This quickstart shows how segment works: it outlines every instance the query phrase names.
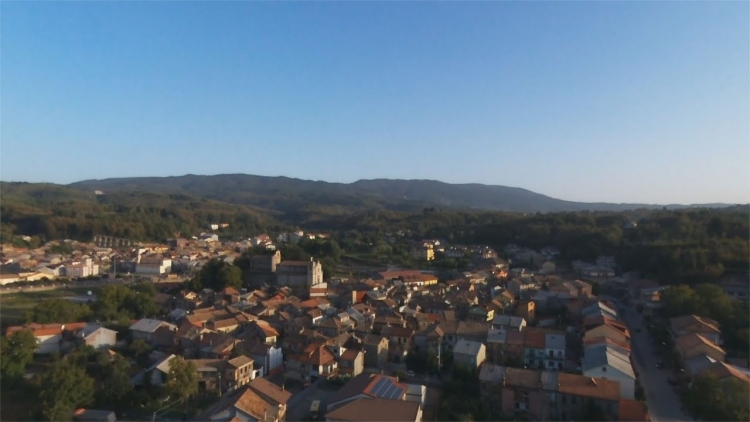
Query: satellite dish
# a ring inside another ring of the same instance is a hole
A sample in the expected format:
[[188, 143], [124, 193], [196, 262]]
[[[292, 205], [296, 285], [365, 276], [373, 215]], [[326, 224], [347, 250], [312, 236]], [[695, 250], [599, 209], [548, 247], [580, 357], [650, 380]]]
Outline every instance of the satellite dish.
[[89, 296], [93, 295], [92, 294], [92, 291], [88, 291], [87, 294]]

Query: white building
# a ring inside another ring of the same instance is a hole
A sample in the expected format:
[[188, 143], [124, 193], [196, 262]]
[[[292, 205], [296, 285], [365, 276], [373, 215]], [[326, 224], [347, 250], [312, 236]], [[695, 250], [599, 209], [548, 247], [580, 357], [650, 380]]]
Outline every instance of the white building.
[[69, 264], [65, 265], [65, 276], [72, 278], [89, 277], [87, 276], [99, 275], [99, 268], [98, 264], [94, 264], [90, 258], [86, 258], [79, 261], [74, 261]]
[[165, 274], [171, 272], [172, 260], [160, 257], [147, 257], [145, 258], [140, 258], [136, 266], [135, 274], [158, 275]]
[[615, 348], [605, 344], [598, 344], [586, 347], [584, 351], [584, 358], [582, 364], [582, 374], [587, 377], [604, 378], [620, 382], [620, 399], [635, 400], [635, 383], [636, 377], [634, 372], [628, 355], [625, 354]]

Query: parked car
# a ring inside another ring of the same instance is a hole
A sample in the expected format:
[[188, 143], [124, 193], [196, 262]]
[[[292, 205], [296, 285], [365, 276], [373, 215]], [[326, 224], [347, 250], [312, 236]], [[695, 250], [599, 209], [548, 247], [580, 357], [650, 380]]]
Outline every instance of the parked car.
[[665, 368], [664, 367], [664, 363], [660, 361], [656, 363], [656, 368], [659, 369]]

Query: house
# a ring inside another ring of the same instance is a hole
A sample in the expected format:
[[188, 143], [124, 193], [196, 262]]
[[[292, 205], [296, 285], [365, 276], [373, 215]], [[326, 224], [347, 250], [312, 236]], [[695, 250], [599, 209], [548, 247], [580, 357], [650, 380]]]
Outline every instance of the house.
[[[480, 396], [493, 412], [511, 415], [523, 412], [529, 420], [550, 420], [552, 413], [552, 395], [543, 389], [548, 377], [544, 372], [532, 370], [512, 368], [498, 365], [484, 364], [479, 373], [480, 388]], [[548, 385], [548, 390], [554, 387], [552, 385]]]
[[408, 401], [380, 398], [359, 398], [343, 405], [327, 413], [326, 418], [326, 422], [368, 422], [372, 421], [395, 422], [422, 422], [422, 409], [420, 403]]
[[411, 250], [411, 257], [416, 260], [429, 261], [434, 260], [435, 256], [434, 251], [432, 245], [426, 245], [418, 244], [413, 246]]
[[703, 337], [718, 345], [722, 345], [721, 331], [717, 322], [711, 319], [694, 315], [687, 315], [685, 316], [673, 318], [669, 320], [669, 330], [672, 337], [675, 341], [680, 337], [687, 334], [694, 333], [699, 334]]
[[613, 319], [617, 319], [618, 315], [616, 311], [602, 302], [596, 302], [587, 306], [586, 306], [581, 309], [581, 317], [586, 318], [605, 317]]
[[549, 370], [562, 370], [566, 359], [566, 338], [564, 333], [555, 333], [547, 332], [545, 335], [544, 346], [545, 350], [544, 367]]
[[140, 372], [133, 377], [131, 381], [136, 386], [142, 386], [148, 384], [148, 385], [159, 386], [163, 385], [166, 381], [170, 371], [171, 365], [171, 360], [177, 358], [177, 356], [173, 354], [166, 356], [159, 360], [153, 365], [145, 370]]
[[338, 373], [338, 363], [332, 353], [322, 344], [318, 343], [314, 343], [309, 346], [300, 354], [288, 356], [286, 372], [290, 378], [297, 380], [305, 384], [316, 381], [319, 377], [328, 378], [332, 377]]
[[488, 333], [487, 340], [487, 346], [488, 360], [496, 364], [509, 365], [513, 363], [518, 365], [522, 365], [524, 361], [524, 346], [525, 333], [520, 331], [508, 331], [491, 329]]
[[620, 397], [620, 387], [618, 381], [559, 372], [558, 377], [558, 417], [562, 420], [575, 420], [580, 416], [582, 408], [587, 401], [591, 400], [596, 404], [609, 416], [610, 420], [618, 420]]
[[646, 422], [651, 420], [645, 403], [640, 401], [633, 400], [621, 399], [619, 405], [618, 420], [622, 422]]
[[154, 333], [161, 327], [167, 327], [177, 332], [178, 327], [173, 324], [168, 323], [164, 321], [146, 318], [144, 318], [129, 327], [133, 339], [140, 339], [150, 343], [154, 343]]
[[526, 326], [526, 320], [522, 317], [503, 315], [497, 315], [492, 321], [492, 328], [497, 330], [518, 331], [522, 331]]
[[75, 331], [74, 335], [79, 344], [83, 345], [90, 346], [96, 349], [108, 349], [114, 347], [117, 341], [117, 331], [112, 330], [95, 324], [87, 324], [85, 327]]
[[654, 310], [662, 308], [664, 305], [661, 299], [661, 294], [666, 288], [666, 286], [658, 286], [654, 287], [649, 287], [640, 289], [639, 294], [638, 303], [642, 308], [645, 315], [653, 315]]
[[255, 379], [256, 375], [253, 365], [255, 360], [245, 355], [240, 355], [240, 356], [227, 360], [224, 370], [225, 376], [221, 379], [230, 389], [234, 389], [244, 385]]
[[364, 360], [367, 367], [378, 368], [383, 367], [388, 361], [389, 339], [383, 336], [372, 334], [367, 334], [362, 341], [365, 356]]
[[114, 422], [117, 420], [115, 412], [107, 410], [97, 410], [91, 409], [79, 408], [74, 411], [73, 416], [73, 421], [88, 422]]
[[620, 398], [630, 400], [635, 400], [635, 388], [636, 376], [633, 370], [629, 355], [623, 354], [617, 349], [604, 345], [599, 345], [586, 348], [584, 358], [582, 364], [582, 375], [589, 377], [594, 377], [614, 380], [619, 382], [620, 390]]
[[262, 378], [256, 378], [254, 381], [233, 394], [227, 396], [207, 412], [199, 416], [196, 420], [223, 422], [253, 421], [262, 422], [282, 422], [286, 421], [287, 404], [292, 394]]
[[535, 304], [533, 301], [527, 301], [523, 300], [518, 302], [514, 313], [515, 315], [523, 318], [527, 321], [534, 321], [536, 313]]
[[465, 341], [463, 340], [458, 342], [454, 348], [453, 353], [454, 362], [459, 363], [471, 369], [476, 369], [486, 360], [486, 347], [483, 343], [474, 341]]
[[595, 317], [593, 318], [585, 318], [583, 323], [586, 330], [584, 336], [584, 342], [599, 337], [607, 337], [618, 343], [623, 344], [630, 345], [630, 333], [626, 326], [622, 322], [606, 317]]
[[737, 276], [722, 281], [721, 286], [729, 297], [737, 300], [748, 301], [750, 298], [750, 281], [747, 275], [742, 276]]
[[25, 330], [31, 331], [35, 338], [37, 343], [37, 348], [35, 351], [36, 354], [49, 354], [60, 351], [60, 345], [63, 338], [63, 332], [66, 324], [35, 324], [33, 323], [25, 326], [15, 326], [9, 327], [6, 331], [6, 336], [9, 337], [16, 331]]
[[696, 356], [703, 354], [717, 361], [722, 362], [725, 360], [726, 352], [719, 346], [712, 341], [700, 334], [692, 333], [679, 337], [675, 342], [675, 351], [681, 361], [686, 361]]
[[328, 410], [337, 408], [345, 404], [361, 398], [368, 399], [379, 398], [393, 400], [405, 400], [407, 391], [407, 386], [399, 382], [397, 378], [376, 374], [366, 373], [362, 373], [349, 381], [328, 400]]
[[283, 370], [283, 353], [281, 348], [265, 343], [257, 342], [246, 348], [241, 348], [248, 356], [254, 360], [256, 368], [259, 372], [259, 376], [270, 376]]
[[343, 376], [356, 376], [360, 374], [364, 371], [364, 354], [362, 351], [351, 348], [343, 352], [338, 358], [338, 363], [339, 373]]
[[718, 361], [713, 363], [703, 370], [700, 375], [711, 375], [717, 378], [721, 382], [730, 379], [736, 379], [746, 383], [750, 382], [750, 376], [747, 371], [748, 370], [742, 371], [732, 365], [727, 364], [723, 362]]
[[529, 329], [523, 332], [524, 336], [523, 348], [524, 350], [524, 364], [531, 368], [536, 368], [543, 369], [545, 366], [545, 360], [549, 357], [546, 353], [545, 340], [546, 342], [546, 333], [538, 329], [534, 330]]

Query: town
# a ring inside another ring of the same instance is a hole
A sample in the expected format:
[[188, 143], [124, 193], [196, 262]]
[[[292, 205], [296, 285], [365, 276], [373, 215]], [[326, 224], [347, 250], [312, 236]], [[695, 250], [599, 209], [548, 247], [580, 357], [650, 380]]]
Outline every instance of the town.
[[[219, 239], [220, 224], [212, 224], [199, 236], [183, 238], [178, 234], [162, 243], [148, 243], [97, 235], [92, 242], [52, 241], [34, 248], [2, 245], [3, 377], [5, 382], [38, 384], [45, 406], [30, 409], [48, 420], [112, 421], [119, 420], [301, 421], [574, 420], [648, 421], [704, 419], [698, 407], [714, 411], [709, 398], [722, 391], [737, 410], [723, 409], [727, 420], [747, 413], [746, 393], [750, 377], [747, 352], [738, 338], [747, 333], [747, 311], [748, 279], [728, 277], [713, 285], [664, 286], [635, 272], [620, 271], [614, 256], [599, 256], [595, 262], [565, 261], [555, 246], [535, 250], [511, 243], [497, 251], [486, 245], [458, 245], [443, 239], [412, 239], [409, 232], [386, 233], [382, 243], [408, 245], [411, 268], [363, 261], [332, 266], [324, 258], [338, 249], [330, 234], [296, 231], [229, 241]], [[11, 314], [21, 297], [35, 298], [17, 313]], [[28, 417], [20, 399], [12, 421]], [[306, 241], [317, 248], [307, 254], [298, 246]]]

